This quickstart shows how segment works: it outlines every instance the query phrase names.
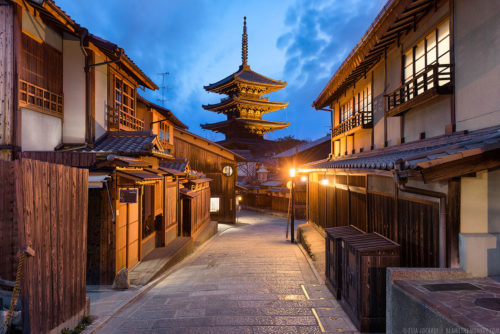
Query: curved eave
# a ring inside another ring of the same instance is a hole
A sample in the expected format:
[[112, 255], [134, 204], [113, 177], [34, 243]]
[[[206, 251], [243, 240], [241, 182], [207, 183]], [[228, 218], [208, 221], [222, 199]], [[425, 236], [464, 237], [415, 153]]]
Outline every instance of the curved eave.
[[[259, 87], [265, 87], [267, 90], [266, 94], [279, 90], [283, 88], [287, 85], [287, 82], [283, 82], [276, 80], [270, 78], [253, 71], [251, 71], [249, 66], [245, 68], [240, 68], [240, 70], [215, 83], [204, 86], [204, 89], [208, 91], [221, 94], [225, 94], [225, 91], [234, 85], [238, 83], [242, 83]], [[266, 83], [257, 81], [249, 80], [244, 79], [240, 77], [245, 71], [261, 77], [272, 82]]]
[[277, 122], [262, 120], [238, 119], [234, 119], [215, 123], [203, 124], [200, 126], [204, 129], [220, 132], [226, 132], [230, 127], [235, 125], [247, 128], [253, 127], [257, 128], [264, 128], [263, 132], [268, 132], [277, 130], [285, 128], [291, 124], [288, 122]]
[[244, 104], [254, 106], [264, 106], [270, 109], [265, 111], [261, 113], [267, 113], [282, 109], [288, 107], [288, 102], [274, 102], [266, 101], [262, 100], [262, 101], [246, 99], [234, 98], [230, 98], [232, 99], [225, 100], [217, 104], [202, 105], [203, 109], [210, 111], [221, 113], [225, 113], [225, 109], [232, 106], [236, 104]]

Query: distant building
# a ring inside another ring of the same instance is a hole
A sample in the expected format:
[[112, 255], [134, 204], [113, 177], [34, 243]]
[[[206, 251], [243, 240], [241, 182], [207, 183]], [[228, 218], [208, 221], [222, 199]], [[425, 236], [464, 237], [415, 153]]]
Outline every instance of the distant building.
[[225, 140], [218, 142], [222, 146], [226, 147], [242, 155], [250, 161], [259, 161], [266, 153], [275, 151], [276, 142], [264, 139], [266, 133], [288, 127], [289, 123], [268, 121], [261, 118], [265, 114], [285, 108], [289, 103], [277, 102], [272, 102], [261, 96], [281, 89], [286, 86], [286, 82], [274, 80], [252, 71], [247, 63], [248, 53], [248, 38], [246, 28], [246, 17], [245, 17], [242, 42], [242, 63], [238, 71], [217, 82], [203, 87], [209, 92], [228, 95], [217, 104], [203, 105], [203, 109], [227, 115], [227, 120], [220, 122], [202, 125], [202, 128], [225, 134]]

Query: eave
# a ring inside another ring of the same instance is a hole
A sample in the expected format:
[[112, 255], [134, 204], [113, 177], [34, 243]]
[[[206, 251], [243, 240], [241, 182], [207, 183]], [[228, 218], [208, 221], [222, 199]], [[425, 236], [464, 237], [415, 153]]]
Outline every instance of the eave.
[[272, 102], [261, 99], [260, 100], [246, 99], [235, 97], [231, 97], [217, 104], [205, 105], [201, 105], [205, 110], [212, 111], [220, 113], [225, 113], [227, 108], [229, 108], [235, 105], [240, 106], [238, 105], [259, 106], [265, 108], [261, 113], [266, 113], [271, 112], [285, 108], [288, 104], [288, 102]]
[[365, 34], [341, 65], [313, 103], [313, 106], [318, 110], [328, 106], [357, 81], [362, 77], [366, 75], [393, 45], [399, 45], [401, 38], [410, 30], [415, 30], [418, 23], [432, 8], [437, 9], [439, 0], [391, 0], [384, 7], [378, 15]]
[[233, 119], [216, 123], [206, 124], [202, 124], [201, 127], [205, 129], [225, 133], [234, 130], [234, 126], [239, 126], [245, 128], [259, 129], [263, 132], [268, 132], [277, 130], [282, 129], [288, 127], [290, 123], [280, 122], [275, 122], [263, 120], [256, 120], [237, 118]]

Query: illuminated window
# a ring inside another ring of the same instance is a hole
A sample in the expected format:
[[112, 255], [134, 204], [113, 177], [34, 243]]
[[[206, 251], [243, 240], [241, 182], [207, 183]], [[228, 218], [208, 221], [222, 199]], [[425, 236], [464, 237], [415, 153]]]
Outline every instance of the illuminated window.
[[219, 212], [220, 208], [220, 198], [216, 197], [212, 197], [211, 199], [210, 197], [210, 212]]
[[[404, 65], [403, 73], [404, 79], [404, 83], [411, 83], [413, 78], [424, 72], [427, 66], [434, 65], [450, 65], [450, 45], [449, 18], [443, 22], [434, 30], [405, 53], [403, 61]], [[441, 82], [441, 79], [438, 85], [443, 85], [449, 82], [449, 80]], [[413, 97], [413, 93], [412, 86], [410, 86], [410, 98]], [[419, 88], [418, 94], [423, 93], [423, 88]], [[429, 82], [429, 88], [432, 88], [433, 83]]]

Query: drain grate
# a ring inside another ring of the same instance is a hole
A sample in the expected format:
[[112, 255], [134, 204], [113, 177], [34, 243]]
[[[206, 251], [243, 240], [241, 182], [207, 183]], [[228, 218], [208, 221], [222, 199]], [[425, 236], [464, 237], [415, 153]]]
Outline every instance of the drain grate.
[[479, 298], [475, 300], [475, 304], [478, 306], [491, 310], [496, 311], [500, 311], [500, 298]]
[[480, 288], [476, 286], [469, 283], [446, 283], [442, 284], [433, 284], [421, 285], [428, 290], [433, 292], [444, 291], [452, 291], [473, 290], [481, 290]]

